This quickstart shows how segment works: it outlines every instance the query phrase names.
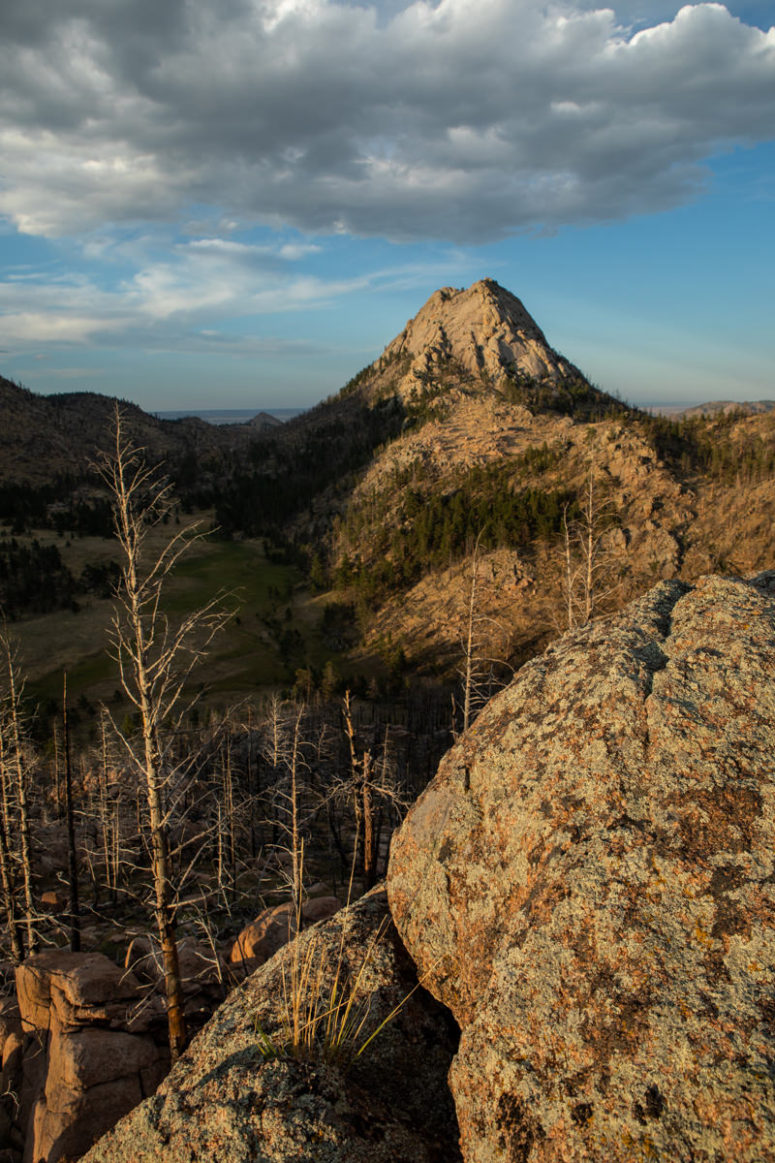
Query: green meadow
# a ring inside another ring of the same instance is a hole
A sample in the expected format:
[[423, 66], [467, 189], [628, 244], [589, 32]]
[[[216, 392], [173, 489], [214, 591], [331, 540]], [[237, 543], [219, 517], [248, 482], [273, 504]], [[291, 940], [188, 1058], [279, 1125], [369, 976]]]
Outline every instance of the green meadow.
[[[336, 654], [324, 641], [320, 630], [324, 599], [311, 594], [298, 567], [270, 560], [260, 539], [225, 541], [211, 535], [194, 541], [165, 584], [163, 610], [173, 623], [219, 595], [232, 616], [211, 645], [206, 658], [192, 676], [192, 689], [201, 692], [204, 703], [223, 707], [268, 690], [292, 686], [296, 670], [309, 666], [319, 670]], [[11, 638], [17, 644], [22, 671], [27, 677], [29, 694], [43, 706], [61, 699], [63, 671], [67, 672], [71, 701], [120, 703], [118, 668], [110, 653], [110, 631], [116, 601], [87, 594], [78, 597], [77, 608], [18, 619], [9, 626]], [[119, 559], [116, 542], [92, 537], [65, 539], [45, 530], [30, 533], [43, 544], [56, 542], [63, 561], [77, 578], [85, 567]], [[157, 553], [173, 531], [168, 527], [153, 529], [148, 550]]]

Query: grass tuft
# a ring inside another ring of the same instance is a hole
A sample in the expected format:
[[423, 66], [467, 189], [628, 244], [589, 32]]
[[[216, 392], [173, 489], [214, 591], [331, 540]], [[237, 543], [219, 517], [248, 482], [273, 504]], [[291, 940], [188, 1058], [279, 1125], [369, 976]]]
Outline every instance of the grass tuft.
[[283, 1012], [280, 1030], [272, 1037], [256, 1024], [260, 1052], [265, 1060], [286, 1059], [335, 1065], [345, 1069], [364, 1053], [371, 1043], [394, 1018], [416, 990], [417, 985], [376, 1025], [370, 1022], [372, 999], [364, 985], [369, 969], [374, 963], [379, 945], [384, 936], [387, 923], [384, 919], [371, 939], [354, 973], [349, 967], [344, 952], [346, 921], [342, 924], [338, 951], [333, 957], [322, 940], [313, 935], [306, 941], [293, 940], [289, 959], [283, 970]]
[[345, 1069], [353, 1063], [396, 1016], [419, 986], [419, 981], [381, 1021], [370, 1021], [373, 995], [366, 984], [370, 969], [375, 966], [380, 945], [385, 936], [389, 918], [383, 918], [357, 962], [357, 966], [351, 966], [345, 948], [348, 931], [347, 907], [352, 899], [352, 874], [346, 905], [340, 917], [340, 930], [337, 948], [333, 952], [322, 936], [312, 930], [305, 938], [301, 933], [301, 907], [298, 908], [296, 936], [285, 955], [282, 972], [282, 1018], [279, 1031], [271, 1036], [256, 1023], [255, 1027], [260, 1052], [265, 1060], [290, 1059], [306, 1062], [331, 1064]]

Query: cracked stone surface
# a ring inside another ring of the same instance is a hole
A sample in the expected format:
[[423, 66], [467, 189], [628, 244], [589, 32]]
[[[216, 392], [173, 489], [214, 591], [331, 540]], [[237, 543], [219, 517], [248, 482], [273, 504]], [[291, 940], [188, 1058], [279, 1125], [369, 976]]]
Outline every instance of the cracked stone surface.
[[775, 572], [749, 582], [712, 576], [690, 585], [665, 581], [614, 618], [568, 635], [523, 668], [448, 755], [394, 840], [388, 882], [391, 911], [426, 985], [453, 1013], [463, 1032], [450, 1077], [467, 1163], [667, 1160], [706, 1163], [775, 1161]]

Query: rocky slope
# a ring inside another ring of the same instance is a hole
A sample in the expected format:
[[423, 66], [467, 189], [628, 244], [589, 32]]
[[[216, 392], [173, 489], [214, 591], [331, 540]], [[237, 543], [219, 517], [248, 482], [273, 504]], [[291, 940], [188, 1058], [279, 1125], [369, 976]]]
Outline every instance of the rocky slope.
[[643, 1159], [764, 1161], [775, 1159], [772, 998], [775, 981], [775, 894], [772, 886], [775, 845], [775, 571], [749, 582], [706, 576], [694, 586], [666, 581], [617, 616], [567, 636], [522, 669], [515, 682], [495, 699], [452, 751], [394, 839], [388, 882], [390, 905], [400, 933], [432, 992], [452, 1010], [463, 1031], [451, 1076], [466, 1163], [571, 1163], [591, 1159], [622, 1163]]
[[[456, 1042], [456, 1029], [440, 1006], [417, 986], [412, 966], [389, 921], [385, 893], [381, 887], [323, 925], [308, 930], [235, 990], [196, 1039], [156, 1093], [106, 1135], [84, 1158], [87, 1163], [245, 1163], [452, 1163], [459, 1158], [454, 1112], [446, 1086], [446, 1074]], [[363, 1053], [348, 1064], [348, 1054], [326, 1058], [320, 1049], [308, 1060], [266, 1053], [270, 1042], [282, 1048], [288, 1013], [284, 999], [293, 977], [293, 956], [304, 962], [308, 954], [326, 970], [319, 995], [315, 991], [316, 969], [308, 995], [318, 1000], [320, 1014], [328, 1008], [337, 965], [356, 999], [353, 1016], [367, 1015], [361, 1034], [350, 1031], [355, 1051], [397, 1006], [401, 1007]]]
[[[572, 509], [593, 482], [593, 523], [598, 555], [599, 611], [618, 607], [658, 579], [680, 575], [697, 516], [697, 493], [674, 474], [636, 426], [613, 420], [581, 425], [569, 418], [531, 412], [486, 398], [468, 401], [446, 420], [432, 422], [389, 447], [364, 475], [337, 530], [337, 552], [373, 577], [385, 555], [401, 559], [402, 545], [413, 519], [406, 502], [409, 490], [416, 510], [429, 506], [435, 496], [455, 498], [478, 473], [483, 477], [480, 527], [485, 529], [484, 547], [498, 556], [504, 585], [479, 590], [476, 613], [483, 627], [489, 618], [492, 633], [486, 633], [482, 653], [522, 659], [537, 644], [566, 627], [563, 591], [566, 570], [558, 508], [554, 525], [544, 536], [522, 535], [518, 526], [502, 537], [490, 515], [505, 498], [532, 494], [531, 505], [553, 496]], [[390, 633], [405, 643], [406, 654], [418, 663], [425, 659], [451, 664], [459, 654], [473, 571], [471, 549], [478, 530], [472, 521], [463, 551], [451, 549], [409, 586], [392, 595], [389, 590], [371, 626], [371, 643]], [[575, 571], [581, 558], [577, 509], [570, 519]], [[515, 591], [507, 580], [513, 573], [518, 584]], [[700, 570], [709, 566], [707, 558], [697, 561]]]
[[326, 539], [334, 584], [367, 609], [379, 608], [366, 633], [366, 647], [372, 650], [389, 638], [401, 643], [412, 664], [450, 670], [458, 657], [473, 568], [471, 550], [480, 532], [485, 552], [510, 553], [520, 581], [519, 593], [493, 591], [480, 610], [481, 620], [499, 628], [481, 644], [484, 655], [497, 647], [497, 656], [519, 662], [566, 625], [568, 560], [563, 547], [562, 510], [570, 512], [572, 572], [582, 569], [581, 531], [574, 508], [593, 482], [597, 565], [597, 612], [616, 609], [662, 577], [689, 580], [716, 568], [749, 571], [766, 566], [775, 551], [775, 425], [772, 412], [757, 408], [751, 414], [721, 413], [670, 424], [626, 408], [589, 385], [573, 365], [553, 351], [519, 300], [489, 279], [464, 290], [438, 290], [371, 368], [365, 369], [330, 406], [399, 406], [404, 420], [346, 479], [345, 489], [320, 491], [297, 530], [313, 544]]

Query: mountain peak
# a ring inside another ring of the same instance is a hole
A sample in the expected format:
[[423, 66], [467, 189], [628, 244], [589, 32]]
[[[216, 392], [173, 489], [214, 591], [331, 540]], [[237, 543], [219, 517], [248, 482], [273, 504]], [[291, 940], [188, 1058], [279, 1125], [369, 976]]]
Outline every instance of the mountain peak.
[[407, 388], [440, 366], [454, 362], [466, 373], [487, 376], [496, 383], [510, 376], [522, 376], [555, 382], [562, 379], [581, 376], [578, 370], [550, 347], [542, 331], [519, 299], [492, 279], [484, 278], [463, 289], [444, 287], [433, 293], [417, 314], [385, 350], [381, 362], [383, 366], [401, 358], [410, 360], [409, 374], [403, 378]]

